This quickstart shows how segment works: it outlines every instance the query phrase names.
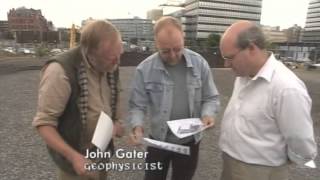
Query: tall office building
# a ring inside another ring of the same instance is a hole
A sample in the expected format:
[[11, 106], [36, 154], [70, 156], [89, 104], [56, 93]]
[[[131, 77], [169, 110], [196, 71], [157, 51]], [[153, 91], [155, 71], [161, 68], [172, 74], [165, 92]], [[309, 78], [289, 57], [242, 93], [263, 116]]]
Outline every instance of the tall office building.
[[208, 38], [211, 33], [222, 34], [226, 29], [229, 26], [233, 23], [238, 20], [248, 20], [260, 23], [262, 3], [262, 0], [203, 0], [186, 0], [184, 4], [185, 10], [184, 18], [182, 16], [182, 21], [186, 35], [186, 38], [193, 40]]
[[123, 19], [108, 19], [111, 23], [117, 27], [121, 33], [123, 41], [130, 41], [131, 39], [146, 40], [152, 40], [153, 38], [153, 27], [152, 20], [148, 19], [142, 19], [135, 17], [137, 18]]
[[307, 15], [305, 30], [303, 36], [302, 41], [305, 42], [320, 42], [320, 0], [311, 0], [309, 3], [309, 5]]

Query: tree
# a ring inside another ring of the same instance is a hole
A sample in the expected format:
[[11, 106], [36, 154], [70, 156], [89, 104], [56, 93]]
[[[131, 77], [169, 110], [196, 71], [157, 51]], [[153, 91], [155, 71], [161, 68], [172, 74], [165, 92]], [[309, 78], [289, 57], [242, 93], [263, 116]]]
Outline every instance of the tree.
[[130, 38], [129, 42], [132, 44], [137, 45], [138, 43], [138, 38], [134, 37], [135, 38]]
[[213, 33], [209, 35], [207, 40], [207, 44], [208, 48], [211, 48], [219, 46], [220, 41], [221, 37], [219, 34], [215, 34]]
[[314, 49], [311, 50], [308, 58], [313, 61], [317, 62], [318, 58], [319, 60], [320, 54], [320, 49], [318, 48]]
[[269, 41], [267, 41], [265, 45], [266, 45], [266, 49], [270, 51], [274, 51], [278, 49], [278, 45]]

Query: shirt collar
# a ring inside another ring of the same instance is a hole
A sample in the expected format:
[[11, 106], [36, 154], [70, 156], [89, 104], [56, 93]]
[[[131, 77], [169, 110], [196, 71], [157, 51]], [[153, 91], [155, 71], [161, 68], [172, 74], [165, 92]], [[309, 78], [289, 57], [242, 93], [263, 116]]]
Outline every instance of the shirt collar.
[[262, 78], [269, 82], [271, 82], [273, 74], [274, 74], [275, 68], [275, 62], [277, 61], [274, 56], [271, 52], [269, 57], [265, 63], [259, 71], [252, 79], [253, 80], [255, 80], [259, 78]]
[[89, 61], [88, 58], [87, 54], [84, 49], [85, 48], [81, 48], [81, 51], [84, 62], [84, 64], [87, 68], [92, 69], [93, 69], [92, 65], [87, 61]]

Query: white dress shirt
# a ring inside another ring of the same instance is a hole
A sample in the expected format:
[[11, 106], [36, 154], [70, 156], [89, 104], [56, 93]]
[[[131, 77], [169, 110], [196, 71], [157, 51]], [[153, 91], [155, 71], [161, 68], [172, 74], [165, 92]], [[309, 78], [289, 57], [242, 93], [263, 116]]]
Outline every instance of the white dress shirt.
[[234, 158], [246, 163], [270, 166], [277, 166], [285, 164], [288, 158], [299, 165], [315, 158], [317, 152], [313, 129], [313, 122], [310, 114], [312, 103], [304, 84], [296, 75], [280, 62], [271, 54], [266, 62], [254, 78], [244, 77], [237, 77], [235, 81], [233, 93], [223, 117], [219, 144], [222, 151]]

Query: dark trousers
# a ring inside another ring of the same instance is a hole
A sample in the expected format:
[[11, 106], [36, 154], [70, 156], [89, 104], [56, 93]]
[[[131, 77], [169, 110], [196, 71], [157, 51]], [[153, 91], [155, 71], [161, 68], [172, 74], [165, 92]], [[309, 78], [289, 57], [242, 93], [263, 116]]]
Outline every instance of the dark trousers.
[[191, 180], [194, 175], [197, 166], [199, 150], [199, 145], [200, 143], [195, 144], [194, 140], [192, 142], [184, 144], [182, 145], [189, 146], [190, 148], [190, 155], [186, 155], [180, 154], [173, 152], [156, 148], [150, 147], [147, 148], [148, 153], [146, 159], [146, 163], [155, 163], [160, 162], [162, 165], [163, 169], [161, 170], [146, 170], [144, 180], [166, 180], [167, 175], [169, 166], [171, 162], [172, 168], [172, 180]]

